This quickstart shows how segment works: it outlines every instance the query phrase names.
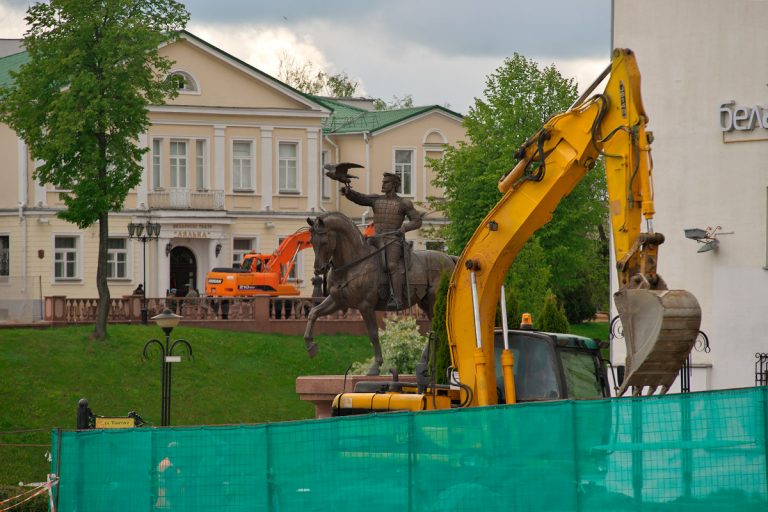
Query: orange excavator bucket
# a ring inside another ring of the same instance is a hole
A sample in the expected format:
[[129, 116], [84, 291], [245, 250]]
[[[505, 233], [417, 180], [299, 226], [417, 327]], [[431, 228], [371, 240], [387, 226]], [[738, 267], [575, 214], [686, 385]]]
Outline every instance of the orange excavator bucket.
[[633, 395], [641, 395], [644, 387], [649, 387], [647, 394], [652, 394], [660, 387], [660, 394], [665, 394], [674, 381], [690, 353], [699, 333], [701, 317], [701, 310], [697, 300], [692, 294], [684, 290], [623, 289], [614, 294], [614, 300], [621, 319], [627, 351], [625, 377], [618, 391], [618, 396], [622, 396], [630, 386], [634, 387]]

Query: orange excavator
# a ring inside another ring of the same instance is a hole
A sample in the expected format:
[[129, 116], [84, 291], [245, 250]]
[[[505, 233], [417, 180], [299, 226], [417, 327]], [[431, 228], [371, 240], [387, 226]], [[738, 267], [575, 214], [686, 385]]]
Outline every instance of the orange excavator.
[[[209, 272], [206, 277], [206, 294], [210, 297], [290, 296], [298, 296], [300, 292], [299, 288], [288, 280], [300, 251], [311, 247], [310, 236], [308, 228], [302, 228], [284, 239], [273, 254], [249, 253], [245, 255], [239, 268], [228, 268], [218, 267]], [[372, 222], [362, 230], [365, 237], [373, 236], [374, 230]]]
[[245, 255], [239, 268], [215, 268], [206, 275], [206, 294], [210, 297], [288, 296], [297, 296], [300, 292], [299, 288], [288, 280], [299, 252], [304, 249], [311, 247], [309, 229], [301, 229], [283, 240], [275, 252], [271, 254], [251, 253]]

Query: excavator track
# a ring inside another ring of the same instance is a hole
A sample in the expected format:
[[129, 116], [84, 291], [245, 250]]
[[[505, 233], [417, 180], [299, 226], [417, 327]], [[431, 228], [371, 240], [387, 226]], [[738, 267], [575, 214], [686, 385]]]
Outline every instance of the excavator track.
[[621, 397], [630, 386], [634, 388], [633, 395], [641, 395], [644, 387], [648, 387], [647, 395], [653, 394], [660, 387], [660, 394], [665, 394], [676, 378], [681, 368], [689, 356], [699, 333], [701, 318], [701, 310], [697, 300], [692, 294], [684, 290], [622, 289], [615, 294], [614, 298], [622, 323], [627, 351], [625, 376], [617, 394]]

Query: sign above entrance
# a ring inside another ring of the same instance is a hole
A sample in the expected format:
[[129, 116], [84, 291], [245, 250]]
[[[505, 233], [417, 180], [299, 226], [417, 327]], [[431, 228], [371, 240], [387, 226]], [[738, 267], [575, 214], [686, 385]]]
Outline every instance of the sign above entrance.
[[172, 227], [173, 236], [179, 238], [212, 238], [211, 234], [214, 228], [212, 224], [205, 224], [193, 223], [185, 224], [173, 224]]

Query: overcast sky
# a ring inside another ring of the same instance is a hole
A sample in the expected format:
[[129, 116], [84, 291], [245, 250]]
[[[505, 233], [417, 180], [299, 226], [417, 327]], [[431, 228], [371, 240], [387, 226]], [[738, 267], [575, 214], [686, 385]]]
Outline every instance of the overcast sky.
[[[314, 67], [332, 73], [344, 72], [359, 83], [361, 94], [386, 100], [411, 94], [416, 105], [439, 104], [465, 114], [476, 97], [482, 97], [486, 77], [503, 63], [504, 58], [517, 52], [544, 65], [555, 64], [564, 76], [575, 78], [583, 89], [610, 63], [611, 0], [289, 0], [273, 1], [251, 0], [186, 0], [191, 16], [188, 31], [265, 72], [276, 76], [282, 55], [289, 55], [297, 62], [310, 62]], [[24, 12], [32, 2], [25, 0], [0, 0], [0, 38], [21, 38], [25, 30]]]

